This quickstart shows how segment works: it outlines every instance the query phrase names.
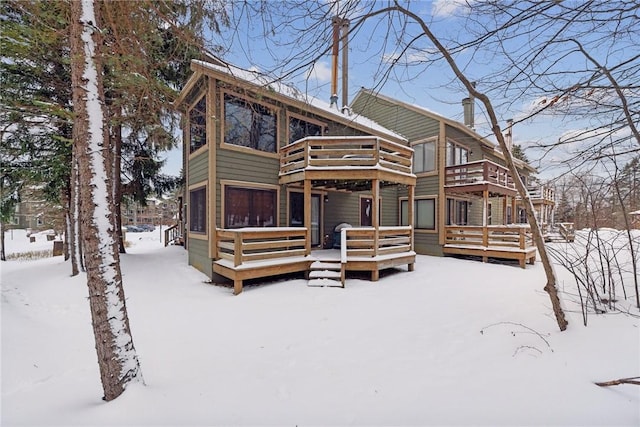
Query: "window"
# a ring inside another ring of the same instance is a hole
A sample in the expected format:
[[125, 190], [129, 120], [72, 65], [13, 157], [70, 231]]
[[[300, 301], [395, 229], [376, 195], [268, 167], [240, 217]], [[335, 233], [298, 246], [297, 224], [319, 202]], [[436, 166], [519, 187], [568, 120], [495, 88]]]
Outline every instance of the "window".
[[225, 207], [224, 218], [225, 228], [258, 227], [276, 226], [276, 218], [277, 194], [276, 190], [255, 189], [235, 187], [225, 187]]
[[446, 149], [446, 165], [448, 166], [465, 164], [469, 162], [469, 150], [465, 147], [460, 145], [448, 139]]
[[189, 208], [189, 231], [197, 233], [206, 233], [206, 187], [201, 187], [190, 191]]
[[468, 225], [468, 214], [469, 202], [464, 200], [447, 199], [447, 216], [446, 221], [447, 225]]
[[414, 153], [413, 173], [418, 173], [434, 171], [436, 167], [436, 141], [434, 140], [429, 141], [413, 145]]
[[[414, 221], [415, 219], [414, 228], [416, 229], [435, 230], [436, 226], [435, 215], [436, 207], [435, 198], [428, 198], [426, 199], [418, 199], [414, 200]], [[408, 225], [408, 200], [401, 200], [400, 208], [401, 212], [401, 225]]]
[[206, 96], [203, 96], [189, 112], [189, 122], [190, 154], [206, 144]]
[[224, 143], [272, 153], [276, 152], [276, 132], [277, 126], [276, 113], [264, 105], [247, 101], [229, 94], [224, 94]]
[[323, 132], [323, 125], [316, 123], [307, 121], [297, 117], [289, 117], [289, 143], [292, 143], [296, 141], [305, 137], [312, 136], [322, 136]]

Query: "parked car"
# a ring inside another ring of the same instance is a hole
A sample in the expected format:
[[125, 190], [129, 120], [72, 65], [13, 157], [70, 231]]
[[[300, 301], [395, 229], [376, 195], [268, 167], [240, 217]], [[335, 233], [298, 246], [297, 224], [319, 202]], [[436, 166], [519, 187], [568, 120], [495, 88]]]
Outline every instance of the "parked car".
[[127, 225], [126, 228], [127, 232], [140, 232], [144, 231], [141, 227], [133, 225]]
[[152, 224], [142, 224], [137, 226], [142, 230], [140, 231], [153, 231], [155, 230], [155, 226]]

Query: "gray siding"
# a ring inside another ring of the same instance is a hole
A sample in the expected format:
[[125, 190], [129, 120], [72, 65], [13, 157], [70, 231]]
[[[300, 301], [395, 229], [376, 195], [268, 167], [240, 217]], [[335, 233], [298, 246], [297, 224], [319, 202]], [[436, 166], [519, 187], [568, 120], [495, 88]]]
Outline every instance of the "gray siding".
[[208, 176], [208, 151], [206, 151], [198, 155], [189, 161], [188, 177], [188, 181], [189, 185], [190, 185], [207, 180]]
[[375, 121], [381, 125], [397, 132], [401, 134], [411, 142], [432, 136], [437, 136], [439, 132], [439, 122], [418, 112], [373, 96], [366, 92], [361, 92], [352, 105], [353, 110], [358, 113]]
[[209, 257], [208, 252], [208, 243], [206, 240], [192, 239], [188, 239], [188, 263], [192, 266], [205, 274], [211, 278], [213, 273], [212, 268], [212, 261]]

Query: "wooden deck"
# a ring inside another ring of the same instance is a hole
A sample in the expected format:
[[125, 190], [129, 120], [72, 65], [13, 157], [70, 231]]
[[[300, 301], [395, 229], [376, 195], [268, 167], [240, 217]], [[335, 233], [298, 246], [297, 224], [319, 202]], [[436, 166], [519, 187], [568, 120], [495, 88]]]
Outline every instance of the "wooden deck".
[[536, 258], [536, 248], [534, 244], [529, 226], [515, 225], [508, 226], [446, 226], [445, 244], [442, 251], [446, 254], [476, 256], [481, 257], [484, 263], [490, 258], [503, 259], [517, 259], [522, 268], [526, 268], [526, 263], [533, 264]]
[[242, 292], [243, 280], [273, 276], [295, 272], [309, 272], [312, 262], [332, 259], [339, 256], [343, 271], [371, 271], [371, 281], [377, 281], [381, 270], [406, 264], [409, 271], [414, 271], [415, 253], [412, 249], [412, 227], [381, 227], [377, 230], [371, 227], [344, 229], [342, 238], [346, 245], [342, 245], [341, 251], [326, 252], [321, 250], [312, 254], [305, 242], [306, 228], [297, 227], [284, 228], [248, 228], [228, 230], [219, 228], [216, 233], [217, 258], [213, 263], [214, 272], [234, 281], [234, 295]]
[[479, 193], [486, 190], [493, 193], [511, 196], [516, 196], [517, 191], [509, 170], [505, 167], [497, 164], [488, 160], [477, 161], [458, 165], [447, 166], [445, 169], [445, 191], [448, 193]]
[[375, 137], [366, 136], [364, 137], [308, 137], [295, 142], [280, 149], [280, 184], [284, 184], [302, 181], [306, 179], [315, 181], [314, 185], [329, 188], [331, 184], [340, 181], [369, 180], [375, 179], [400, 184], [415, 184], [416, 177], [412, 172], [412, 164], [413, 152], [412, 148]]

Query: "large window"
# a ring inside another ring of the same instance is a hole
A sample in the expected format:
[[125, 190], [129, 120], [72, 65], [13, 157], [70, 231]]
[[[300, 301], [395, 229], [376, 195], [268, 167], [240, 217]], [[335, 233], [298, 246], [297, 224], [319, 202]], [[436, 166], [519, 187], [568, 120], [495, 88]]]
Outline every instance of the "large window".
[[465, 164], [469, 162], [469, 149], [453, 141], [449, 140], [448, 139], [446, 147], [446, 165], [448, 166]]
[[[414, 200], [414, 217], [415, 221], [414, 225], [414, 229], [435, 230], [436, 226], [435, 215], [436, 207], [435, 198], [426, 198], [424, 199], [418, 199]], [[401, 200], [400, 204], [401, 216], [401, 225], [408, 225], [408, 200]]]
[[277, 190], [258, 189], [234, 187], [225, 187], [225, 193], [224, 222], [226, 228], [259, 227], [276, 226], [277, 204]]
[[206, 225], [207, 221], [206, 214], [206, 187], [201, 187], [190, 191], [189, 206], [189, 231], [197, 233], [206, 233]]
[[269, 108], [261, 104], [251, 102], [225, 93], [224, 96], [224, 143], [267, 152], [276, 152], [276, 141], [277, 121], [275, 112]]
[[446, 221], [447, 225], [468, 225], [468, 218], [469, 202], [464, 200], [451, 199], [447, 199], [447, 216]]
[[414, 153], [414, 157], [413, 172], [415, 173], [430, 172], [435, 170], [436, 166], [436, 140], [432, 140], [413, 145]]
[[296, 117], [291, 116], [289, 119], [289, 143], [292, 143], [296, 141], [305, 137], [312, 136], [322, 136], [323, 132], [323, 126], [318, 123], [312, 122]]
[[190, 152], [193, 152], [206, 144], [206, 96], [203, 96], [189, 112], [189, 124]]

